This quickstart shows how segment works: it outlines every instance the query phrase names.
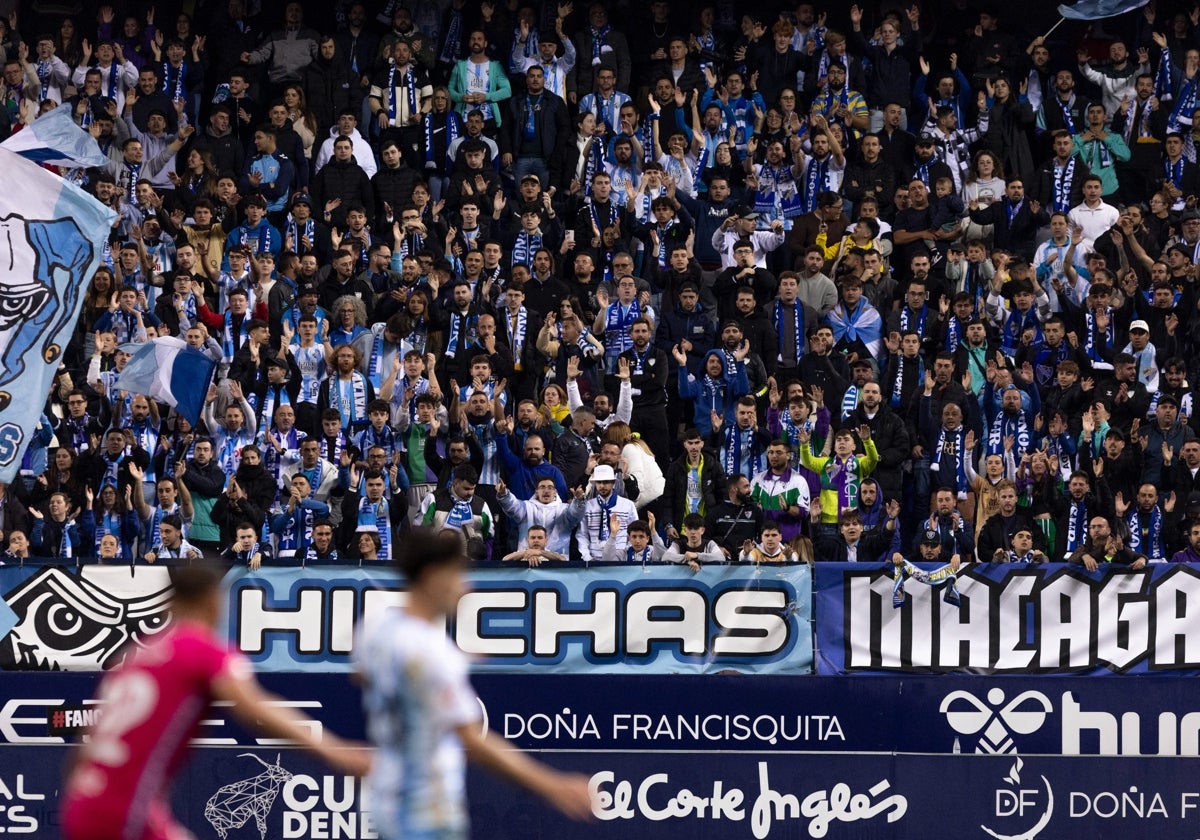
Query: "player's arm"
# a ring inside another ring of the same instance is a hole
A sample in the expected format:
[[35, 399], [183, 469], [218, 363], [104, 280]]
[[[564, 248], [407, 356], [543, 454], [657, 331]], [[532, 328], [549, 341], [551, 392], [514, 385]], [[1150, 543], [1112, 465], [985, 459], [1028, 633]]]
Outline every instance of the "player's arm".
[[273, 703], [279, 699], [264, 690], [251, 673], [239, 673], [240, 668], [226, 670], [212, 680], [211, 691], [214, 698], [232, 703], [233, 714], [242, 725], [254, 731], [295, 742], [336, 768], [359, 776], [366, 775], [370, 768], [371, 752], [367, 749], [356, 747], [326, 729], [317, 737], [311, 727], [312, 719], [296, 711]]
[[531, 791], [571, 818], [581, 820], [592, 818], [592, 803], [587, 776], [563, 773], [534, 760], [494, 733], [481, 734], [477, 721], [457, 726], [456, 731], [470, 760], [496, 775]]

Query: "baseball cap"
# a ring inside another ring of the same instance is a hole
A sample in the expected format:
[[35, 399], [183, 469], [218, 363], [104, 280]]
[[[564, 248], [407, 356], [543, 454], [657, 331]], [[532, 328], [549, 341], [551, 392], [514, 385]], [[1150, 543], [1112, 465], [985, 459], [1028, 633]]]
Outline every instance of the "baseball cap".
[[752, 207], [744, 203], [740, 203], [733, 206], [729, 212], [729, 216], [735, 216], [740, 218], [752, 220], [757, 218], [758, 214]]
[[1131, 322], [1129, 329], [1130, 332], [1141, 330], [1139, 331], [1149, 332], [1149, 324], [1144, 320], [1139, 319]]
[[927, 132], [921, 132], [916, 141], [918, 145], [932, 145], [936, 143], [937, 138], [933, 133], [925, 131]]
[[921, 545], [937, 546], [941, 546], [941, 539], [938, 530], [926, 529], [923, 534], [921, 540]]
[[310, 197], [307, 193], [299, 192], [293, 196], [291, 203], [292, 207], [298, 204], [304, 204], [312, 208], [313, 205]]

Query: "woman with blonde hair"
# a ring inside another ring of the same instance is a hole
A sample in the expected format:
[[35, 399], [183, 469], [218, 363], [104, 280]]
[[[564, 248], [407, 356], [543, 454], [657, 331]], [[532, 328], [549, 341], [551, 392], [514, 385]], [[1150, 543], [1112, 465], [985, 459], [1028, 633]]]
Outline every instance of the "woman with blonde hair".
[[614, 421], [608, 426], [603, 438], [603, 443], [612, 443], [622, 447], [621, 458], [626, 465], [623, 471], [636, 477], [640, 491], [636, 504], [640, 511], [660, 498], [665, 488], [665, 478], [649, 446], [623, 421]]
[[551, 383], [545, 386], [542, 391], [542, 402], [540, 408], [540, 412], [545, 421], [550, 427], [556, 437], [564, 431], [563, 421], [570, 413], [566, 391], [561, 385]]

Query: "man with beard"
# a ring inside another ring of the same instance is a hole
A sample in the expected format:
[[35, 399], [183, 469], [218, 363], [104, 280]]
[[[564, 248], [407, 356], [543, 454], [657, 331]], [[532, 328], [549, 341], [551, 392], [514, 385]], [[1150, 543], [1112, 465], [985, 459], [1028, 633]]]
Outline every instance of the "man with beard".
[[1083, 183], [1091, 173], [1076, 149], [1073, 137], [1065, 129], [1056, 131], [1052, 135], [1053, 157], [1042, 165], [1035, 176], [1032, 196], [1053, 213], [1066, 213], [1083, 201]]
[[511, 85], [501, 63], [489, 60], [487, 53], [488, 41], [485, 31], [477, 29], [469, 33], [468, 40], [469, 56], [455, 63], [448, 85], [451, 99], [456, 105], [461, 116], [465, 117], [468, 111], [477, 109], [481, 111], [485, 122], [485, 132], [493, 138], [502, 122], [502, 107], [498, 104], [512, 97]]
[[[721, 331], [718, 347], [725, 355], [727, 364], [731, 364], [745, 340], [741, 325], [737, 320], [730, 319], [721, 324]], [[758, 355], [751, 348], [743, 360], [751, 394], [755, 394], [766, 388], [768, 383], [768, 374], [763, 359]]]
[[510, 450], [508, 436], [512, 422], [507, 417], [495, 420], [497, 454], [512, 484], [512, 492], [522, 501], [532, 498], [537, 487], [542, 479], [548, 478], [553, 481], [560, 497], [565, 501], [568, 497], [568, 489], [562, 473], [557, 467], [547, 462], [545, 458], [546, 452], [545, 441], [540, 435], [534, 434], [526, 436], [522, 458]]
[[747, 286], [739, 287], [734, 298], [735, 311], [730, 318], [737, 322], [743, 335], [750, 342], [752, 355], [761, 359], [768, 373], [774, 370], [778, 351], [778, 338], [768, 315], [759, 305], [755, 290]]
[[[1003, 479], [996, 484], [998, 511], [985, 522], [978, 536], [976, 556], [982, 562], [991, 562], [998, 549], [1008, 553], [1012, 548], [1012, 535], [1022, 528], [1031, 530], [1034, 540], [1034, 548], [1044, 552], [1046, 548], [1044, 531], [1034, 525], [1033, 519], [1017, 505], [1018, 496], [1015, 483], [1009, 479]], [[1071, 562], [1083, 562], [1072, 555]], [[1089, 569], [1094, 569], [1095, 565], [1089, 565]]]
[[705, 533], [718, 544], [728, 560], [737, 558], [746, 540], [753, 540], [757, 538], [765, 518], [762, 509], [753, 499], [750, 481], [744, 474], [736, 473], [726, 479], [726, 497], [707, 511]]
[[[627, 528], [638, 516], [636, 507], [632, 501], [618, 494], [615, 487], [616, 475], [611, 466], [602, 464], [595, 467], [589, 480], [595, 492], [587, 501], [582, 522], [577, 532], [579, 552], [585, 563], [600, 559], [600, 551], [614, 534], [618, 556], [624, 552], [627, 545]], [[612, 519], [615, 515], [617, 530], [612, 530]]]
[[874, 382], [867, 382], [861, 386], [859, 404], [840, 423], [841, 428], [856, 429], [864, 425], [871, 428], [871, 437], [875, 442], [879, 460], [871, 475], [877, 482], [884, 498], [895, 499], [902, 497], [903, 465], [910, 457], [911, 444], [908, 430], [901, 417], [891, 410], [883, 401], [880, 385]]
[[882, 159], [882, 146], [877, 135], [866, 135], [860, 142], [860, 159], [848, 165], [843, 179], [842, 192], [846, 199], [856, 205], [867, 195], [874, 196], [882, 212], [890, 208], [895, 187], [895, 169]]
[[1054, 533], [1055, 539], [1052, 560], [1064, 561], [1085, 544], [1088, 537], [1088, 524], [1093, 517], [1113, 513], [1113, 496], [1104, 477], [1104, 469], [1102, 465], [1097, 471], [1093, 490], [1093, 482], [1086, 471], [1080, 470], [1073, 472], [1068, 479], [1065, 493], [1056, 493], [1051, 502], [1051, 511], [1055, 526]]
[[343, 428], [350, 432], [359, 432], [366, 428], [369, 421], [367, 407], [375, 398], [375, 390], [368, 377], [361, 373], [361, 353], [351, 345], [341, 345], [334, 354], [334, 371], [321, 385], [317, 402], [319, 413], [327, 409], [336, 409], [341, 416]]

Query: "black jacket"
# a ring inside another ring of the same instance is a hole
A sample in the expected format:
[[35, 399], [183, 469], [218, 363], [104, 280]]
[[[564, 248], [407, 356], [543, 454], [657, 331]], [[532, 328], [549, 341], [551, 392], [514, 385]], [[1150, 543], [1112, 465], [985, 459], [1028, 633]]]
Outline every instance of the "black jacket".
[[348, 162], [332, 160], [325, 164], [314, 177], [310, 185], [312, 199], [315, 213], [322, 213], [326, 202], [335, 199], [341, 199], [341, 204], [332, 211], [330, 224], [344, 231], [346, 223], [346, 214], [349, 207], [356, 204], [361, 204], [369, 214], [376, 208], [374, 189], [370, 178], [352, 157]]
[[871, 426], [871, 437], [874, 441], [879, 455], [879, 461], [871, 475], [879, 484], [884, 499], [902, 499], [903, 465], [910, 457], [912, 444], [908, 429], [902, 419], [885, 404], [881, 404], [873, 418], [868, 419], [863, 407], [859, 405], [842, 424], [843, 428], [855, 429], [864, 424]]
[[731, 502], [726, 498], [707, 510], [705, 536], [715, 541], [728, 553], [731, 559], [737, 559], [745, 540], [756, 540], [764, 519], [764, 514], [761, 507], [752, 501], [742, 504]]
[[385, 203], [391, 207], [393, 218], [398, 220], [404, 206], [410, 203], [414, 186], [422, 180], [419, 173], [402, 161], [399, 167], [392, 169], [382, 166], [371, 179], [375, 204], [367, 210], [374, 213], [375, 231], [389, 231], [391, 227], [386, 220]]
[[570, 133], [570, 125], [565, 103], [562, 98], [548, 91], [541, 93], [540, 102], [534, 103], [528, 95], [518, 95], [510, 98], [498, 138], [501, 154], [512, 154], [514, 158], [521, 157], [525, 142], [523, 137], [527, 116], [527, 109], [532, 103], [534, 110], [534, 119], [540, 155], [549, 168], [551, 185], [561, 185], [561, 160], [560, 147]]
[[985, 522], [978, 536], [977, 545], [977, 556], [980, 562], [991, 562], [996, 549], [1011, 549], [1011, 536], [1018, 528], [1029, 528], [1033, 536], [1033, 548], [1045, 552], [1047, 549], [1045, 535], [1041, 528], [1037, 527], [1032, 518], [1019, 508], [1008, 525], [1000, 513], [995, 514]]
[[[665, 486], [663, 494], [662, 506], [667, 526], [672, 526], [681, 531], [686, 513], [687, 490], [689, 470], [686, 453], [670, 463], [665, 474]], [[717, 495], [724, 490], [725, 480], [719, 454], [709, 449], [705, 449], [702, 454], [702, 466], [699, 479], [703, 507], [708, 512], [717, 507]], [[706, 537], [713, 539], [712, 533], [706, 530]]]

